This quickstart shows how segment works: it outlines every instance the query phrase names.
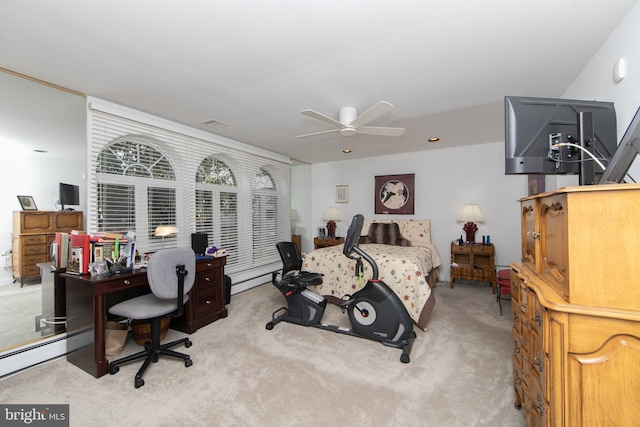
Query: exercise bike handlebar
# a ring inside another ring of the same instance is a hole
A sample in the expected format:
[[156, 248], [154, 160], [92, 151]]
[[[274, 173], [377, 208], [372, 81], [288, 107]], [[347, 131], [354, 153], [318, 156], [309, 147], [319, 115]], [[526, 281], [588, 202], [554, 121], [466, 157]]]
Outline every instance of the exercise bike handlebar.
[[361, 249], [359, 247], [359, 241], [364, 221], [364, 218], [362, 214], [356, 214], [353, 218], [350, 226], [348, 230], [344, 245], [343, 252], [344, 255], [351, 259], [355, 259], [358, 258], [352, 255], [354, 252], [367, 261], [372, 266], [372, 280], [377, 280], [379, 275], [378, 267], [372, 257], [367, 254]]

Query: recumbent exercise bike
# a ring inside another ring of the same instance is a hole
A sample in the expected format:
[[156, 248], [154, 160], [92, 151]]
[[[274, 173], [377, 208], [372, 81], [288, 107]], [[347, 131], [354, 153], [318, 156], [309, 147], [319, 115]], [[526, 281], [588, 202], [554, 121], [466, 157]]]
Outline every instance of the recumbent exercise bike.
[[272, 282], [285, 297], [289, 307], [282, 307], [272, 313], [272, 320], [265, 325], [267, 330], [273, 329], [279, 322], [283, 321], [305, 326], [310, 326], [334, 332], [368, 339], [380, 342], [386, 346], [402, 349], [401, 362], [409, 363], [412, 346], [416, 336], [411, 318], [399, 297], [382, 281], [378, 279], [378, 267], [374, 260], [359, 247], [359, 239], [365, 217], [359, 214], [354, 216], [345, 239], [343, 254], [349, 258], [357, 260], [357, 265], [361, 266], [361, 257], [372, 266], [372, 276], [363, 288], [351, 295], [345, 295], [339, 305], [342, 311], [347, 311], [352, 330], [321, 322], [327, 302], [326, 298], [306, 288], [324, 283], [322, 274], [302, 271], [302, 260], [298, 254], [296, 244], [292, 242], [280, 242], [276, 245], [283, 262], [283, 270], [273, 274]]

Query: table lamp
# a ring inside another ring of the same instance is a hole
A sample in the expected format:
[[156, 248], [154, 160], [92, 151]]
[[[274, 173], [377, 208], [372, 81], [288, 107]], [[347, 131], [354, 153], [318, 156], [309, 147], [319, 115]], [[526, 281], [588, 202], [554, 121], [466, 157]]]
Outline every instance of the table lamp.
[[464, 204], [458, 216], [457, 221], [460, 222], [465, 222], [463, 229], [466, 233], [466, 242], [471, 244], [475, 244], [475, 232], [479, 229], [475, 223], [476, 222], [483, 222], [483, 216], [478, 204], [468, 203]]
[[335, 239], [335, 235], [336, 225], [335, 221], [340, 221], [340, 215], [336, 207], [327, 207], [323, 216], [323, 220], [327, 221], [327, 238]]
[[174, 236], [178, 234], [179, 232], [178, 228], [175, 226], [158, 226], [155, 230], [155, 236], [159, 236], [162, 237], [162, 247], [164, 250], [164, 243], [165, 237]]

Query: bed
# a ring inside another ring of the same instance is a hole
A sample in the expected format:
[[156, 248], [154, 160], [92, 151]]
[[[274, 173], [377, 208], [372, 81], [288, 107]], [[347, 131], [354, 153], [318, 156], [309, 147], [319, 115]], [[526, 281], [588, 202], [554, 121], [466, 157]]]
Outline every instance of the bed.
[[[439, 255], [431, 240], [430, 220], [365, 220], [361, 234], [359, 247], [373, 258], [378, 266], [379, 276], [402, 300], [414, 323], [422, 330], [426, 330], [429, 317], [435, 303], [435, 299], [432, 290], [438, 276], [438, 267], [442, 264]], [[348, 259], [343, 253], [343, 244], [317, 249], [305, 255], [303, 259], [303, 270], [323, 273], [323, 284], [316, 287], [316, 292], [327, 297], [329, 302], [336, 303], [346, 294], [352, 294], [366, 284], [366, 280], [371, 277], [372, 270], [368, 263], [363, 260], [364, 268], [364, 280], [360, 281], [355, 275], [355, 260]]]

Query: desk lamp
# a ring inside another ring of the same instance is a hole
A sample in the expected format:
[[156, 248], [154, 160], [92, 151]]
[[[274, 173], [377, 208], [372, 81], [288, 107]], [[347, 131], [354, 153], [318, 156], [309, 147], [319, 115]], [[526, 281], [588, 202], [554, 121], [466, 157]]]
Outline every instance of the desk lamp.
[[475, 232], [479, 229], [475, 223], [476, 222], [483, 222], [483, 216], [478, 204], [468, 203], [464, 204], [458, 216], [457, 221], [460, 222], [465, 222], [463, 229], [466, 233], [466, 242], [471, 244], [475, 244]]
[[158, 226], [155, 230], [155, 236], [161, 236], [162, 238], [162, 247], [164, 250], [165, 237], [176, 236], [179, 232], [178, 228], [175, 226]]
[[331, 239], [335, 239], [335, 235], [336, 225], [335, 221], [340, 221], [340, 216], [339, 211], [334, 207], [327, 207], [323, 216], [323, 220], [327, 221], [327, 238]]

